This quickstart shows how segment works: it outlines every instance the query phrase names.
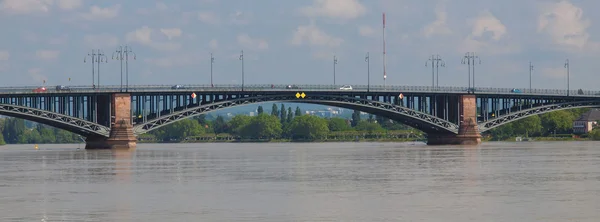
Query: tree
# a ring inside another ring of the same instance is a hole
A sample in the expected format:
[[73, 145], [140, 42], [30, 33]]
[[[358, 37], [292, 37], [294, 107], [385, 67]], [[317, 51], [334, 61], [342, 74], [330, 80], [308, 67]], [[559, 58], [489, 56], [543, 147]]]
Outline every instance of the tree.
[[262, 114], [264, 111], [262, 106], [258, 106], [257, 111], [258, 114]]
[[361, 111], [354, 110], [353, 115], [352, 113], [352, 117], [351, 126], [353, 127], [357, 126], [357, 124], [361, 121], [360, 112]]
[[3, 137], [2, 133], [0, 131], [0, 145], [5, 145], [6, 144]]
[[205, 125], [207, 124], [206, 115], [204, 114], [200, 114], [202, 115], [199, 115], [193, 118], [199, 123], [199, 124], [204, 126]]
[[270, 115], [262, 114], [257, 116], [256, 116], [251, 119], [249, 124], [245, 128], [244, 126], [243, 135], [248, 138], [258, 139], [262, 139], [267, 138], [265, 139], [279, 138], [282, 132], [282, 128], [281, 124], [279, 120], [276, 116]]
[[540, 115], [541, 121], [542, 126], [546, 132], [551, 131], [557, 131], [563, 133], [570, 132], [572, 129], [572, 124], [574, 120], [574, 115], [568, 111], [562, 110], [558, 110], [560, 111], [556, 111]]
[[297, 117], [302, 115], [302, 113], [299, 107], [300, 106], [297, 106], [295, 112], [295, 116]]
[[348, 124], [346, 119], [343, 119], [338, 117], [334, 117], [334, 118], [329, 119], [328, 123], [328, 127], [330, 131], [347, 131], [352, 130], [352, 127]]
[[279, 113], [278, 108], [276, 104], [273, 104], [271, 112], [271, 116], [272, 115], [276, 117], [279, 117]]
[[227, 124], [222, 116], [219, 115], [215, 120], [212, 125], [215, 134], [225, 133], [228, 132], [228, 128]]
[[286, 117], [287, 123], [289, 123], [293, 120], [294, 116], [293, 112], [292, 111], [291, 107], [288, 107], [287, 114], [287, 119]]
[[284, 104], [281, 104], [280, 115], [280, 121], [283, 126], [287, 121], [286, 122], [287, 114]]
[[317, 116], [309, 115], [300, 116], [295, 118], [286, 129], [286, 133], [291, 136], [292, 139], [300, 139], [311, 140], [322, 139], [329, 132], [328, 125], [326, 120]]
[[541, 132], [542, 130], [541, 118], [537, 115], [534, 115], [513, 123], [512, 126], [515, 134], [518, 135], [524, 135], [529, 136], [537, 134]]
[[381, 132], [385, 131], [379, 124], [372, 122], [364, 121], [362, 121], [358, 123], [355, 128], [357, 131], [361, 131], [370, 133], [377, 132]]
[[[243, 115], [235, 115], [228, 123], [229, 133], [233, 135], [240, 136], [242, 136], [244, 130], [246, 126], [250, 124], [252, 117], [247, 116]], [[263, 113], [259, 115], [267, 115]]]

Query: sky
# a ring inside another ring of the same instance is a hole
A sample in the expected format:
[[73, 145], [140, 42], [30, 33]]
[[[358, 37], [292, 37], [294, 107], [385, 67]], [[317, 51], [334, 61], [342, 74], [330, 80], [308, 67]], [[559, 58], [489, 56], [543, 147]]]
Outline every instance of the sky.
[[[239, 56], [243, 49], [245, 84], [333, 84], [334, 54], [339, 62], [335, 65], [336, 84], [367, 85], [368, 64], [371, 85], [383, 85], [382, 13], [386, 12], [387, 85], [431, 86], [431, 66], [425, 65], [431, 55], [440, 55], [447, 65], [439, 70], [440, 86], [467, 86], [467, 66], [460, 63], [466, 52], [475, 52], [482, 62], [475, 66], [476, 85], [482, 87], [529, 88], [529, 61], [533, 64], [533, 88], [565, 89], [567, 85], [565, 62], [569, 58], [571, 88], [597, 89], [596, 58], [600, 51], [600, 14], [592, 12], [600, 6], [600, 1], [588, 0], [388, 0], [175, 0], [168, 1], [136, 0], [122, 1], [112, 0], [0, 0], [0, 26], [4, 30], [0, 36], [0, 86], [45, 85], [92, 85], [92, 65], [87, 55], [94, 49], [101, 49], [108, 61], [100, 65], [101, 84], [119, 85], [121, 61], [112, 59], [118, 46], [129, 45], [136, 57], [128, 61], [129, 83], [139, 85], [210, 84], [210, 52], [214, 55], [213, 84], [241, 84], [242, 65]], [[370, 58], [369, 64], [364, 59], [368, 51]]]

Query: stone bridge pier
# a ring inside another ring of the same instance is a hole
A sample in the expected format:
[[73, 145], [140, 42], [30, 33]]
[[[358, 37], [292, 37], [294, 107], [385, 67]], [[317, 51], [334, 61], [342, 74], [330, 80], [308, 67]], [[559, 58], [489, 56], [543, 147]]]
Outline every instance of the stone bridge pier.
[[477, 119], [477, 103], [475, 95], [460, 95], [458, 102], [458, 109], [454, 112], [458, 112], [459, 120], [459, 127], [458, 134], [428, 134], [428, 145], [477, 145], [481, 143], [481, 135], [478, 128]]
[[[131, 114], [131, 96], [127, 93], [116, 93], [111, 95], [110, 110], [110, 124], [111, 128], [109, 138], [91, 137], [86, 138], [86, 149], [135, 149], [137, 140], [133, 132], [133, 128]], [[103, 106], [98, 108], [104, 108]]]

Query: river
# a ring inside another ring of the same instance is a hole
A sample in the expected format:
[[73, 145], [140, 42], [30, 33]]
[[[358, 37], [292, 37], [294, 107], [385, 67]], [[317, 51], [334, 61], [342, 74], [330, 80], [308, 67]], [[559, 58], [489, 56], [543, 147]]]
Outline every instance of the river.
[[9, 145], [0, 147], [0, 221], [213, 221], [461, 221], [561, 221], [598, 221], [600, 217], [600, 142], [517, 142], [511, 143], [485, 143], [478, 147], [440, 146], [430, 147], [420, 143], [301, 143], [139, 144], [135, 151], [77, 150], [78, 144], [60, 145], [40, 145], [37, 151], [33, 145]]

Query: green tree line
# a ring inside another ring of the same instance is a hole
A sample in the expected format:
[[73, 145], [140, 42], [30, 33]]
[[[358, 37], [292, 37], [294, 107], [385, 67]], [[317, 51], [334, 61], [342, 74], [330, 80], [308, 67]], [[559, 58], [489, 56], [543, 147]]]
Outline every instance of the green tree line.
[[33, 124], [27, 124], [25, 120], [16, 118], [2, 118], [0, 121], [0, 145], [5, 143], [14, 144], [39, 144], [66, 143], [77, 143], [82, 141], [80, 136], [71, 132], [41, 124], [36, 124], [31, 127], [27, 127]]
[[283, 104], [280, 106], [273, 104], [270, 113], [265, 113], [264, 109], [261, 105], [257, 109], [257, 116], [238, 115], [228, 120], [221, 116], [217, 116], [215, 120], [208, 122], [203, 114], [193, 119], [182, 120], [155, 130], [148, 133], [155, 139], [161, 141], [177, 141], [184, 140], [191, 136], [196, 136], [208, 134], [227, 134], [237, 138], [251, 140], [256, 139], [261, 140], [284, 139], [311, 141], [323, 139], [331, 132], [337, 132], [358, 131], [368, 133], [380, 133], [389, 130], [409, 130], [409, 127], [382, 117], [376, 117], [371, 114], [367, 120], [361, 120], [361, 116], [359, 111], [354, 111], [350, 120], [335, 117], [328, 119], [312, 115], [304, 115], [298, 106], [294, 109]]

